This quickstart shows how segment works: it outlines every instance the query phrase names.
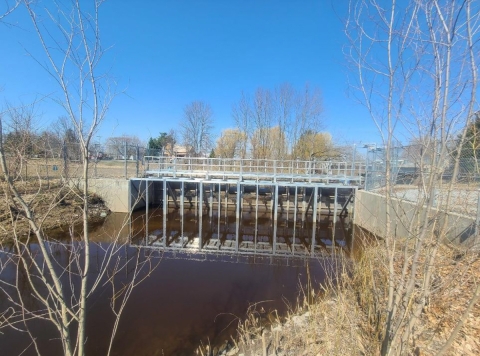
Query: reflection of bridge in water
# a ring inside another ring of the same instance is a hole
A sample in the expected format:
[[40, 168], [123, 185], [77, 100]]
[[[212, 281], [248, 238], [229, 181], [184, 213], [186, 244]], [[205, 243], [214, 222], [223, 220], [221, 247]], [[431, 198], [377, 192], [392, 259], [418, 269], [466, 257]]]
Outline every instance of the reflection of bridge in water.
[[[188, 158], [179, 162], [154, 162], [160, 169], [149, 171], [149, 176], [131, 180], [131, 208], [138, 211], [132, 225], [132, 237], [144, 245], [176, 251], [214, 253], [247, 254], [279, 256], [309, 256], [322, 255], [338, 248], [350, 248], [352, 241], [352, 219], [354, 198], [357, 186], [361, 181], [360, 171], [356, 164], [342, 166], [343, 175], [335, 174], [328, 175], [316, 173], [320, 162], [279, 161], [246, 163], [241, 161], [229, 166], [225, 163], [212, 164], [212, 160]], [[323, 162], [333, 167], [341, 167], [341, 163]], [[205, 162], [202, 170], [200, 160]]]

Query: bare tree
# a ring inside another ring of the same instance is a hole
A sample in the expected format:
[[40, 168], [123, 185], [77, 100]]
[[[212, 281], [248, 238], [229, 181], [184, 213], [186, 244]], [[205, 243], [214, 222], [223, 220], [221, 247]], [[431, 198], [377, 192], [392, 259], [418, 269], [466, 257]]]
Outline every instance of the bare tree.
[[270, 135], [271, 131], [270, 130], [274, 121], [275, 114], [274, 109], [274, 98], [269, 90], [258, 87], [254, 95], [252, 113], [253, 111], [253, 122], [254, 132], [251, 139], [252, 154], [252, 158], [257, 159], [265, 159], [269, 158], [271, 140]]
[[219, 136], [216, 146], [215, 151], [216, 156], [220, 158], [244, 158], [245, 156], [242, 151], [243, 147], [243, 143], [245, 142], [244, 133], [237, 129], [226, 129], [222, 131], [220, 138]]
[[176, 149], [178, 138], [177, 132], [173, 129], [171, 129], [165, 139], [165, 145], [164, 147], [165, 153], [172, 157], [175, 156]]
[[3, 125], [4, 129], [3, 145], [4, 153], [9, 156], [7, 165], [10, 171], [11, 176], [13, 180], [17, 180], [22, 179], [22, 173], [24, 166], [28, 164], [28, 159], [34, 154], [34, 146], [36, 134], [36, 125], [33, 105], [26, 105], [22, 104], [17, 106], [11, 104], [7, 104], [6, 109], [2, 116], [4, 121]]
[[295, 90], [290, 83], [285, 83], [275, 90], [275, 97], [276, 113], [278, 124], [280, 131], [284, 133], [287, 145], [285, 152], [291, 152], [293, 143], [294, 141], [292, 137], [292, 127], [294, 127], [295, 119], [295, 97], [296, 95]]
[[236, 104], [232, 106], [232, 115], [238, 129], [242, 134], [241, 139], [242, 137], [241, 143], [240, 158], [246, 158], [248, 147], [249, 140], [252, 135], [252, 124], [251, 119], [252, 113], [249, 100], [243, 92], [242, 93], [240, 101]]
[[200, 156], [208, 154], [213, 144], [212, 135], [213, 121], [212, 117], [213, 113], [210, 105], [200, 101], [194, 101], [186, 106], [184, 109], [184, 118], [180, 125], [184, 145], [189, 148], [192, 155], [195, 156]]
[[112, 137], [107, 138], [106, 142], [106, 146], [107, 154], [112, 156], [117, 159], [127, 159], [131, 156], [136, 156], [137, 152], [137, 147], [143, 147], [144, 145], [140, 139], [136, 136], [122, 135], [124, 136]]
[[8, 0], [3, 3], [3, 7], [1, 8], [0, 9], [0, 22], [3, 22], [9, 14], [10, 14], [21, 4], [21, 0], [17, 0], [9, 1]]
[[306, 131], [301, 135], [299, 139], [295, 144], [292, 151], [292, 157], [297, 158], [304, 160], [309, 160], [314, 158], [322, 160], [325, 160], [337, 158], [338, 154], [337, 150], [334, 148], [331, 135], [328, 133], [317, 132], [311, 131]]
[[[52, 193], [51, 198], [45, 205], [41, 176], [33, 194], [23, 194], [7, 163], [9, 159], [3, 138], [3, 115], [0, 115], [0, 166], [5, 184], [4, 193], [8, 211], [13, 247], [2, 251], [2, 267], [5, 255], [8, 262], [15, 264], [14, 277], [0, 278], [0, 292], [9, 303], [8, 318], [2, 321], [1, 326], [23, 331], [30, 339], [32, 347], [39, 353], [37, 338], [30, 329], [30, 320], [46, 320], [56, 329], [65, 355], [85, 355], [87, 342], [86, 322], [87, 318], [87, 302], [95, 291], [107, 284], [111, 286], [111, 305], [114, 316], [111, 338], [106, 341], [110, 354], [121, 314], [134, 287], [142, 277], [140, 273], [144, 265], [149, 263], [138, 251], [129, 258], [121, 256], [125, 241], [121, 240], [119, 235], [113, 236], [108, 247], [94, 245], [90, 240], [89, 211], [89, 147], [95, 133], [105, 116], [114, 95], [110, 90], [107, 76], [102, 73], [99, 66], [104, 50], [100, 43], [99, 14], [101, 0], [92, 0], [89, 12], [84, 12], [80, 0], [75, 0], [67, 4], [54, 2], [53, 8], [37, 6], [37, 2], [21, 1], [28, 14], [44, 54], [43, 58], [31, 56], [54, 79], [61, 91], [61, 96], [55, 99], [64, 109], [80, 148], [82, 159], [82, 179], [71, 183], [79, 183], [80, 190], [71, 187], [68, 177], [63, 177], [62, 184]], [[66, 242], [52, 239], [44, 228], [53, 211], [59, 208], [66, 193], [80, 199], [81, 223], [81, 233], [75, 234], [73, 224], [70, 230], [71, 234]], [[20, 122], [23, 129], [28, 128], [28, 113], [10, 109], [11, 119]], [[116, 274], [129, 268], [130, 278], [118, 290], [115, 281]], [[65, 262], [54, 252], [60, 248], [67, 257]], [[96, 273], [92, 273], [93, 260], [99, 263]], [[22, 224], [26, 225], [26, 235], [19, 229]], [[32, 242], [36, 243], [35, 248], [30, 247]], [[29, 293], [23, 292], [26, 287]]]
[[239, 103], [233, 106], [232, 115], [239, 130], [245, 133], [242, 145], [245, 154], [249, 148], [253, 158], [260, 159], [284, 159], [293, 154], [293, 150], [301, 136], [308, 132], [319, 132], [323, 126], [323, 109], [321, 93], [319, 89], [311, 90], [308, 84], [302, 91], [297, 91], [288, 83], [284, 83], [273, 91], [258, 87], [251, 102], [243, 92]]
[[[345, 32], [351, 44], [347, 52], [357, 76], [352, 83], [359, 91], [361, 102], [365, 105], [378, 129], [384, 145], [386, 218], [383, 234], [386, 238], [378, 243], [384, 260], [385, 282], [381, 280], [382, 273], [372, 271], [372, 285], [377, 303], [373, 308], [379, 312], [378, 331], [382, 338], [381, 355], [411, 354], [422, 333], [422, 314], [429, 303], [448, 291], [449, 284], [434, 285], [442, 261], [441, 254], [446, 244], [455, 249], [446, 239], [446, 234], [456, 223], [449, 213], [453, 203], [453, 192], [456, 188], [461, 150], [450, 150], [450, 142], [459, 138], [458, 147], [463, 147], [469, 125], [478, 109], [478, 91], [479, 29], [480, 11], [478, 2], [468, 0], [443, 2], [426, 0], [410, 2], [351, 1], [350, 14]], [[428, 171], [424, 170], [419, 185], [418, 200], [412, 212], [407, 213], [392, 202], [396, 195], [392, 173], [396, 143], [402, 138], [422, 137], [422, 150], [415, 152], [421, 167], [425, 167], [425, 160], [430, 161]], [[437, 354], [444, 354], [451, 345], [479, 297], [480, 288], [470, 290], [469, 303], [457, 317], [456, 325], [441, 346], [436, 349]], [[400, 223], [407, 227], [408, 236], [396, 237], [395, 225]], [[452, 167], [451, 179], [444, 181], [447, 165]], [[436, 202], [438, 190], [442, 192], [440, 202]], [[469, 256], [468, 251], [462, 250], [462, 256]], [[404, 219], [406, 215], [416, 217], [409, 220]], [[434, 208], [440, 206], [443, 213]]]
[[301, 137], [311, 132], [319, 132], [323, 127], [323, 104], [320, 90], [316, 88], [312, 91], [307, 83], [303, 90], [297, 93], [295, 100], [295, 118], [292, 124], [290, 133], [291, 145], [297, 144]]

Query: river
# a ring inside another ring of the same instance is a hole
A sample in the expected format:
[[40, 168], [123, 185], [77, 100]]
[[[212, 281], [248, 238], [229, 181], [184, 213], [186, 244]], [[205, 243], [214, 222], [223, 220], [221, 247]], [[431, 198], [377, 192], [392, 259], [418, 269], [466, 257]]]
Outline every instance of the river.
[[[159, 249], [128, 246], [119, 251], [123, 259], [139, 253], [148, 255], [155, 267], [146, 279], [135, 288], [123, 313], [115, 339], [112, 355], [191, 355], [200, 344], [218, 345], [234, 336], [238, 322], [244, 320], [247, 312], [255, 311], [260, 319], [267, 322], [275, 315], [283, 315], [303, 297], [300, 292], [308, 283], [316, 290], [325, 278], [325, 266], [331, 265], [332, 259], [325, 254], [321, 257], [286, 257], [266, 255], [246, 255], [172, 251], [163, 252]], [[109, 304], [111, 300], [111, 290], [107, 286], [97, 290], [89, 300], [87, 319], [87, 355], [106, 355], [113, 319]], [[102, 225], [92, 226], [92, 274], [96, 273], [101, 257], [109, 246], [109, 237], [121, 231], [124, 236], [129, 227], [121, 228], [124, 216], [120, 214], [111, 214]], [[0, 336], [1, 355], [31, 355], [36, 354], [27, 334], [4, 327]], [[30, 324], [31, 330], [37, 339], [41, 351], [49, 355], [63, 354], [50, 323], [37, 321]], [[4, 281], [14, 278], [13, 265], [2, 271], [1, 276]], [[129, 271], [117, 276], [115, 283], [121, 286], [129, 277]], [[57, 260], [67, 262], [66, 250], [59, 248], [54, 252], [59, 255]], [[257, 222], [257, 230], [262, 230], [262, 226], [271, 226], [269, 219]], [[0, 311], [4, 311], [9, 302], [2, 298], [0, 302]], [[140, 213], [135, 215], [135, 222], [146, 218]], [[186, 222], [182, 227], [187, 230], [192, 222]], [[217, 226], [219, 221], [214, 218], [213, 226]], [[61, 235], [63, 231], [56, 231], [51, 234]], [[169, 221], [174, 222], [176, 218], [169, 216]], [[320, 236], [330, 236], [326, 234], [317, 234], [320, 242]], [[349, 238], [338, 236], [340, 240]], [[245, 223], [252, 224], [246, 218]], [[5, 252], [1, 257], [5, 261]], [[299, 236], [301, 242], [306, 240]]]

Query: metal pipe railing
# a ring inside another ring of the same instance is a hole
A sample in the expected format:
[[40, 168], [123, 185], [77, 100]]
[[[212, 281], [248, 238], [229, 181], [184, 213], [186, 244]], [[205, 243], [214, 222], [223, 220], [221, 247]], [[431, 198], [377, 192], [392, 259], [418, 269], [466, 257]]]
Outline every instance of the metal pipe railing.
[[171, 171], [175, 175], [180, 172], [202, 172], [206, 174], [223, 172], [223, 174], [234, 173], [242, 175], [271, 175], [276, 176], [280, 174], [298, 175], [305, 176], [326, 176], [359, 177], [365, 172], [365, 162], [341, 161], [293, 160], [249, 159], [231, 158], [233, 159], [217, 158], [187, 157], [145, 156], [145, 160], [152, 163], [152, 167], [155, 167], [154, 161], [158, 161], [158, 171]]

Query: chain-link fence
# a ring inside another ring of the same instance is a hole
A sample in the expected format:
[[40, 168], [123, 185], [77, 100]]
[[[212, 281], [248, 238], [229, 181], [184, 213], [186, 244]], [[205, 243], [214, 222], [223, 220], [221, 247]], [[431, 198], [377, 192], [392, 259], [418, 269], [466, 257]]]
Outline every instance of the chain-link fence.
[[364, 186], [366, 190], [376, 190], [381, 193], [387, 182], [387, 153], [389, 153], [389, 175], [393, 190], [394, 197], [404, 200], [421, 203], [426, 203], [428, 197], [434, 208], [470, 216], [476, 216], [477, 222], [476, 226], [480, 226], [480, 162], [477, 158], [474, 150], [462, 150], [459, 155], [457, 143], [453, 142], [442, 149], [427, 148], [423, 145], [411, 145], [391, 148], [389, 152], [384, 148], [373, 145], [367, 145], [365, 180]]
[[[9, 172], [16, 180], [46, 179], [67, 178], [79, 178], [83, 176], [83, 155], [80, 143], [62, 143], [64, 144], [50, 145], [46, 150], [30, 152], [25, 150], [6, 149], [6, 155]], [[91, 144], [87, 157], [89, 161], [89, 178], [128, 178], [142, 176], [146, 169], [145, 156], [158, 156], [161, 150], [150, 150], [138, 145], [126, 145], [122, 146], [123, 155], [118, 149], [99, 144]]]
[[[445, 153], [442, 160], [441, 149], [427, 148], [423, 145], [410, 145], [390, 148], [389, 153], [389, 161], [390, 177], [392, 185], [417, 185], [434, 173], [436, 174], [436, 178], [444, 182], [450, 182], [454, 177], [456, 182], [468, 184], [478, 184], [480, 181], [480, 161], [472, 150], [462, 152], [459, 157], [455, 142], [445, 148]], [[368, 145], [366, 157], [365, 190], [372, 190], [384, 187], [386, 185], [387, 169], [387, 151], [385, 147], [378, 147], [375, 145]], [[458, 161], [458, 168], [455, 175], [455, 166]]]
[[[147, 171], [171, 168], [186, 169], [190, 171], [197, 169], [204, 170], [208, 167], [212, 171], [237, 169], [245, 173], [250, 172], [267, 172], [281, 174], [289, 173], [294, 174], [349, 176], [360, 177], [364, 169], [363, 161], [353, 156], [351, 161], [327, 161], [309, 160], [305, 161], [297, 160], [292, 161], [280, 160], [225, 159], [184, 157], [173, 157], [165, 156], [162, 149], [151, 149], [135, 145], [126, 144], [116, 145], [105, 145], [94, 143], [90, 145], [87, 157], [89, 161], [89, 178], [123, 178], [142, 177]], [[50, 145], [48, 150], [32, 153], [14, 154], [13, 150], [9, 156], [11, 170], [17, 178], [26, 179], [40, 178], [45, 179], [65, 177], [78, 178], [83, 177], [83, 157], [81, 145], [77, 143], [63, 143], [65, 144]], [[361, 179], [357, 179], [358, 184], [362, 184]]]

